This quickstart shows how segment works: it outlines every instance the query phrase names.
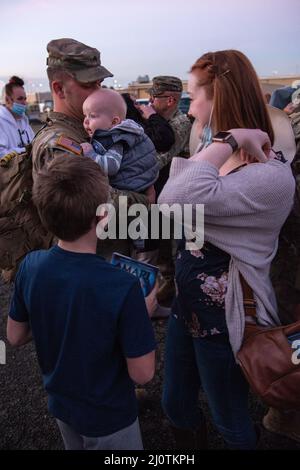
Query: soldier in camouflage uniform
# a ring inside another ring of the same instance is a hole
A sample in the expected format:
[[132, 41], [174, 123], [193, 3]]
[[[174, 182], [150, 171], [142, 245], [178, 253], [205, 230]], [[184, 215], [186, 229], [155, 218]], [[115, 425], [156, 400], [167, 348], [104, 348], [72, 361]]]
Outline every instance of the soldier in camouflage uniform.
[[100, 54], [98, 50], [71, 39], [65, 39], [51, 40], [47, 46], [48, 55], [47, 64], [47, 71], [54, 102], [54, 112], [50, 114], [47, 125], [34, 142], [32, 155], [33, 163], [33, 175], [34, 179], [39, 170], [49, 163], [56, 156], [66, 152], [72, 155], [81, 155], [80, 142], [86, 141], [88, 137], [83, 127], [83, 118], [82, 105], [84, 100], [94, 91], [101, 86], [101, 82], [107, 77], [114, 76], [101, 65]]
[[[300, 219], [300, 105], [295, 113], [290, 114], [291, 124], [294, 132], [296, 145], [296, 155], [292, 164], [293, 171], [296, 181], [296, 194], [297, 194], [295, 210]], [[298, 241], [300, 244], [300, 239], [298, 236]]]
[[[191, 128], [191, 123], [188, 117], [179, 110], [178, 107], [183, 88], [181, 80], [173, 76], [158, 76], [153, 78], [153, 87], [149, 90], [150, 96], [150, 102], [157, 113], [166, 119], [173, 129], [175, 137], [175, 142], [168, 152], [158, 153], [158, 159], [160, 167], [160, 172], [158, 180], [155, 184], [156, 192], [158, 196], [169, 176], [169, 172], [172, 158], [176, 156], [189, 157], [189, 139]], [[174, 279], [174, 265], [172, 257], [172, 242], [168, 240], [160, 240], [159, 253], [159, 259], [158, 261], [163, 279], [163, 284], [159, 290], [157, 298], [159, 302], [163, 302], [172, 297], [175, 292]]]
[[[72, 39], [65, 39], [51, 40], [47, 46], [49, 56], [47, 62], [47, 72], [54, 100], [54, 110], [50, 115], [45, 128], [34, 141], [33, 148], [33, 179], [39, 170], [49, 163], [54, 157], [63, 153], [68, 153], [73, 156], [82, 154], [80, 143], [89, 139], [83, 127], [83, 121], [84, 117], [82, 107], [84, 100], [94, 91], [101, 86], [101, 82], [106, 78], [114, 76], [106, 68], [101, 65], [100, 54], [98, 50]], [[121, 193], [116, 190], [111, 189], [111, 196], [117, 196], [121, 194], [127, 195], [131, 202], [139, 202], [147, 204], [147, 198], [143, 195], [130, 192]]]
[[294, 132], [296, 143], [296, 153], [291, 164], [292, 169], [296, 182], [296, 194], [294, 206], [292, 211], [282, 228], [279, 239], [278, 251], [271, 267], [271, 278], [276, 294], [280, 318], [283, 324], [288, 324], [300, 319], [300, 113], [291, 114], [291, 124]]
[[[296, 181], [296, 193], [294, 206], [292, 211], [282, 228], [279, 238], [278, 250], [275, 258], [272, 263], [270, 275], [276, 295], [279, 316], [283, 324], [290, 324], [300, 319], [300, 112], [290, 114], [292, 128], [294, 132], [296, 143], [296, 154], [291, 165]], [[285, 436], [300, 442], [300, 411], [285, 412], [271, 408], [263, 419], [263, 423], [266, 429], [277, 434]]]
[[[32, 154], [33, 162], [33, 179], [41, 168], [58, 155], [65, 153], [75, 156], [82, 153], [80, 143], [89, 139], [83, 127], [83, 117], [82, 105], [86, 98], [94, 91], [101, 86], [101, 82], [107, 77], [113, 76], [108, 70], [101, 65], [100, 54], [98, 50], [72, 39], [65, 39], [52, 40], [47, 46], [49, 56], [47, 62], [47, 72], [54, 100], [54, 111], [50, 114], [45, 128], [34, 141]], [[108, 259], [113, 251], [120, 251], [124, 254], [128, 254], [129, 245], [127, 240], [110, 240], [105, 243], [101, 243], [98, 251]], [[148, 205], [148, 199], [144, 194], [127, 191], [121, 191], [111, 188], [110, 195], [116, 206], [120, 195], [128, 196], [128, 204], [139, 203]]]
[[167, 120], [171, 126], [175, 135], [175, 142], [168, 152], [158, 153], [158, 158], [161, 169], [170, 163], [173, 157], [176, 156], [189, 157], [189, 149], [188, 145], [191, 128], [191, 123], [188, 117], [179, 110], [178, 107], [183, 88], [181, 80], [179, 78], [171, 76], [158, 76], [153, 78], [153, 87], [149, 90], [150, 96], [150, 102], [156, 112]]

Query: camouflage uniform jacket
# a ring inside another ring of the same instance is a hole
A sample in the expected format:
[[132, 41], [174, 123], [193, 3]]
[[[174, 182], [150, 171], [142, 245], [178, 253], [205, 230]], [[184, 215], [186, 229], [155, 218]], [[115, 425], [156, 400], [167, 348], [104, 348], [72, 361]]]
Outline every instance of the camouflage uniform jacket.
[[68, 153], [71, 155], [82, 155], [82, 150], [79, 144], [88, 140], [88, 136], [83, 127], [82, 122], [74, 118], [72, 118], [62, 113], [52, 112], [47, 121], [47, 125], [34, 141], [32, 151], [33, 173], [33, 178], [34, 180], [39, 170], [48, 165], [55, 157], [64, 153]]
[[276, 256], [272, 263], [270, 275], [276, 295], [278, 307], [278, 312], [282, 323], [287, 324], [300, 319], [300, 112], [291, 115], [291, 124], [295, 135], [296, 143], [296, 154], [291, 166], [296, 182], [296, 186], [295, 201], [293, 209], [282, 228], [279, 238], [278, 249]]
[[297, 148], [297, 152], [300, 151], [300, 148], [298, 147], [300, 143], [300, 111], [299, 111], [290, 115], [291, 120], [291, 124], [294, 132], [296, 143]]
[[[292, 167], [293, 171], [296, 181], [296, 190], [297, 196], [296, 205], [295, 209], [300, 220], [300, 110], [298, 112], [291, 114], [291, 124], [294, 132], [296, 144], [296, 154], [294, 159], [292, 163]], [[300, 238], [299, 241], [300, 244]]]
[[156, 154], [159, 162], [160, 168], [162, 168], [171, 162], [172, 158], [176, 156], [189, 157], [189, 140], [191, 128], [191, 123], [188, 117], [184, 114], [178, 109], [177, 109], [173, 116], [167, 121], [171, 126], [174, 132], [175, 138], [175, 142], [172, 146], [169, 151]]

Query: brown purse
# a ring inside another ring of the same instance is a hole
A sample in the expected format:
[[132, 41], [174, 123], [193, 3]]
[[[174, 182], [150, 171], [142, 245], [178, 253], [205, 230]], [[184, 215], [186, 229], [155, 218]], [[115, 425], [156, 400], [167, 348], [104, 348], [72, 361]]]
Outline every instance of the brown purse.
[[[237, 358], [244, 374], [253, 392], [259, 396], [262, 400], [266, 404], [277, 409], [288, 410], [300, 410], [300, 320], [289, 325], [272, 328], [262, 327], [256, 324], [246, 323], [243, 342], [241, 348], [237, 354]], [[245, 315], [253, 317], [256, 321], [256, 303], [253, 296], [253, 291], [243, 278], [240, 276], [244, 300], [244, 307]]]

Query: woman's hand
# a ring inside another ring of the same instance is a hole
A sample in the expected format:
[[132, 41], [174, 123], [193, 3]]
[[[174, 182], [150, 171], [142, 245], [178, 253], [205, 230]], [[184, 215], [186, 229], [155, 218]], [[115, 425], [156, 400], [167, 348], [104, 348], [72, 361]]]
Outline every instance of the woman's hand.
[[141, 112], [143, 117], [146, 119], [148, 119], [151, 115], [156, 114], [156, 112], [153, 107], [149, 104], [150, 105], [142, 105], [138, 106], [138, 108]]
[[266, 162], [269, 160], [271, 147], [271, 143], [267, 133], [262, 131], [259, 129], [231, 129], [229, 132], [232, 134], [238, 144], [239, 149], [241, 149], [240, 157], [242, 161], [249, 163], [255, 161], [262, 162]]
[[[270, 152], [271, 148], [271, 143], [268, 134], [258, 129], [241, 129], [231, 129], [229, 131], [237, 142], [239, 151], [241, 155], [241, 161], [246, 163], [259, 162], [267, 162], [272, 156]], [[217, 142], [211, 142], [213, 143], [193, 156], [188, 160], [197, 161], [207, 161], [219, 169], [225, 164], [232, 154], [232, 149], [228, 143], [227, 145]]]

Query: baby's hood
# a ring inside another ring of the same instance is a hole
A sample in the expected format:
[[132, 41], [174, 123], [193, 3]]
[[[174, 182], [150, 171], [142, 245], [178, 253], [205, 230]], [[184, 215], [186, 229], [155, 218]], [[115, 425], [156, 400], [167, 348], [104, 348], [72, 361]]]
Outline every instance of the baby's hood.
[[144, 128], [134, 121], [130, 119], [126, 119], [112, 129], [116, 130], [118, 129], [124, 131], [138, 135], [140, 135], [144, 133]]

